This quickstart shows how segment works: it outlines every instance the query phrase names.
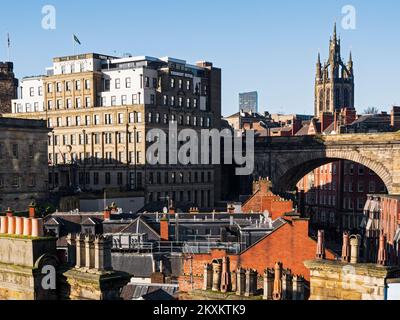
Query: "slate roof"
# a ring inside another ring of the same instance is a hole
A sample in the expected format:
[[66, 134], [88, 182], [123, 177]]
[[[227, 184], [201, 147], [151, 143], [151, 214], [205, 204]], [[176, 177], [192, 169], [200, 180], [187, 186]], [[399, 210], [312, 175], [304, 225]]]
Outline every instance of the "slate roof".
[[120, 297], [124, 300], [175, 300], [174, 296], [178, 291], [178, 285], [164, 284], [138, 284], [128, 283], [122, 290]]

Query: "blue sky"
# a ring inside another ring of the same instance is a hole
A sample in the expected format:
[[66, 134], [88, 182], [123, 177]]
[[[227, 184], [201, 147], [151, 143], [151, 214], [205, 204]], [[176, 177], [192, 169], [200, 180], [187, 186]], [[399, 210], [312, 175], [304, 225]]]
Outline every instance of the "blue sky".
[[[400, 43], [400, 3], [396, 0], [371, 1], [361, 0], [304, 0], [300, 1], [290, 0], [271, 1], [261, 0], [203, 0], [199, 1], [183, 0], [153, 0], [149, 1], [127, 0], [99, 1], [57, 0], [21, 0], [2, 2], [2, 18], [0, 22], [0, 36], [4, 39], [0, 49], [0, 60], [6, 60], [6, 33], [10, 32], [12, 45], [11, 56], [18, 77], [43, 73], [45, 67], [50, 66], [52, 57], [73, 54], [71, 35], [76, 32], [82, 43], [79, 52], [95, 52], [109, 54], [130, 53], [134, 55], [169, 56], [184, 59], [191, 63], [201, 59], [211, 61], [223, 70], [223, 115], [236, 112], [238, 108], [238, 93], [244, 91], [259, 90], [260, 111], [313, 114], [313, 89], [317, 53], [320, 49], [323, 60], [327, 57], [329, 40], [335, 20], [342, 39], [342, 56], [347, 60], [351, 47], [355, 64], [356, 90], [356, 107], [360, 113], [368, 106], [375, 106], [382, 110], [389, 110], [391, 105], [400, 103]], [[52, 4], [56, 9], [56, 30], [44, 30], [41, 26], [43, 5]], [[343, 5], [353, 5], [356, 10], [356, 30], [344, 30], [341, 26]]]

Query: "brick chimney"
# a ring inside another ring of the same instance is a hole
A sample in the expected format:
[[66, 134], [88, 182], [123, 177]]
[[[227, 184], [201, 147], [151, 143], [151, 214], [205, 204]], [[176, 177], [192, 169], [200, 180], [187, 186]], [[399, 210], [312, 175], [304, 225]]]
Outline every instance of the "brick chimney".
[[160, 221], [160, 235], [161, 241], [169, 241], [169, 221], [167, 215], [164, 215]]
[[317, 247], [316, 258], [322, 260], [326, 259], [325, 248], [324, 232], [323, 230], [319, 230], [318, 233], [318, 238]]
[[171, 199], [169, 209], [169, 214], [170, 214], [172, 215], [176, 213], [176, 209], [175, 209], [173, 201]]
[[321, 117], [321, 133], [322, 133], [333, 123], [334, 119], [334, 117], [332, 113], [328, 113], [324, 112]]
[[272, 188], [272, 182], [268, 179], [270, 178], [259, 178], [259, 180], [253, 182], [253, 193], [259, 192], [262, 194], [267, 194], [271, 192]]
[[350, 240], [350, 236], [346, 231], [343, 235], [343, 239], [342, 254], [342, 262], [348, 262], [349, 264], [351, 257], [351, 253]]
[[29, 206], [28, 210], [29, 214], [29, 218], [36, 218], [36, 205], [33, 201]]
[[104, 210], [104, 219], [105, 221], [109, 221], [111, 218], [111, 213], [112, 211], [110, 207], [108, 205]]
[[386, 266], [387, 264], [387, 259], [386, 240], [386, 235], [382, 233], [381, 233], [379, 241], [378, 259], [377, 264], [382, 266]]
[[396, 131], [400, 130], [400, 107], [398, 106], [393, 106], [391, 113], [391, 124], [392, 128]]
[[356, 110], [353, 108], [343, 108], [341, 111], [341, 115], [343, 119], [343, 125], [348, 125], [354, 122], [357, 118]]
[[12, 209], [10, 208], [8, 208], [6, 212], [6, 216], [9, 217], [13, 217], [13, 213], [14, 213]]

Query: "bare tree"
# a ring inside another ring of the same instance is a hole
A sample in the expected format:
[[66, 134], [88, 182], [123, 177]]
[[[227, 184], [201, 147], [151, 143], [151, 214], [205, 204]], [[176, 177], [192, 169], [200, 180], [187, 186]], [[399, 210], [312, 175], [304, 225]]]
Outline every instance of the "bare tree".
[[377, 114], [379, 113], [379, 109], [375, 107], [368, 107], [368, 108], [364, 110], [364, 114]]

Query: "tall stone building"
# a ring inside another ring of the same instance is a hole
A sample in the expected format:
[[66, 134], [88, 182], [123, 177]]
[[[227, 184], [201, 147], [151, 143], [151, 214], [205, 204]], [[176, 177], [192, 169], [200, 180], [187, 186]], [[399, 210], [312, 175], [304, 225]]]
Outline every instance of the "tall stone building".
[[48, 196], [48, 173], [47, 150], [47, 142], [48, 130], [45, 121], [16, 119], [0, 117], [0, 213], [10, 207], [17, 211], [25, 211], [32, 201], [45, 200]]
[[[170, 122], [176, 124], [178, 132], [183, 129], [194, 129], [198, 134], [203, 129], [219, 129], [221, 120], [221, 70], [204, 61], [192, 65], [183, 60], [171, 58], [156, 58], [147, 56], [118, 58], [97, 54], [84, 54], [74, 56], [55, 58], [51, 67], [43, 77], [23, 78], [20, 99], [13, 100], [12, 112], [9, 116], [20, 118], [43, 119], [53, 131], [48, 140], [49, 184], [54, 191], [69, 189], [88, 191], [102, 191], [106, 189], [129, 191], [138, 190], [146, 191], [146, 203], [159, 203], [165, 206], [168, 200], [194, 205], [201, 208], [212, 208], [219, 197], [220, 170], [218, 166], [195, 164], [181, 164], [149, 165], [145, 154], [151, 143], [145, 141], [150, 129], [161, 129], [168, 135]], [[178, 149], [183, 143], [178, 141]]]
[[11, 112], [11, 100], [16, 98], [17, 96], [18, 81], [15, 77], [13, 70], [13, 62], [0, 62], [0, 114]]
[[341, 57], [341, 40], [337, 38], [336, 25], [335, 23], [333, 38], [330, 39], [329, 54], [329, 59], [322, 66], [319, 53], [316, 68], [315, 91], [315, 116], [318, 117], [324, 112], [333, 114], [334, 112], [343, 108], [354, 109], [354, 78], [352, 54], [350, 52], [350, 57], [347, 64], [344, 63]]

